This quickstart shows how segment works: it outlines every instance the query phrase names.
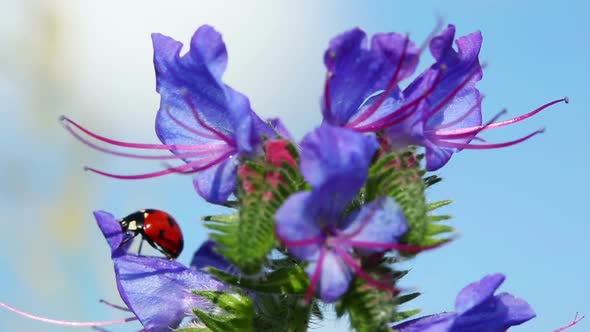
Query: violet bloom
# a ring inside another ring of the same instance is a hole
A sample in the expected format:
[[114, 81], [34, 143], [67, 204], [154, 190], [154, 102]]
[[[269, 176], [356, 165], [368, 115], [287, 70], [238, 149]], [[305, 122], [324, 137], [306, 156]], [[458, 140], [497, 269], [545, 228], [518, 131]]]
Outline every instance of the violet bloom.
[[109, 244], [114, 265], [117, 286], [122, 299], [128, 307], [140, 321], [146, 332], [167, 332], [178, 327], [184, 318], [190, 315], [194, 307], [203, 310], [214, 310], [213, 305], [207, 300], [190, 293], [194, 290], [211, 290], [224, 291], [228, 288], [205, 272], [185, 266], [175, 261], [157, 257], [140, 256], [127, 253], [127, 246], [120, 246], [124, 237], [118, 220], [109, 213], [102, 211], [95, 211], [94, 215], [100, 228]]
[[450, 312], [427, 316], [402, 323], [393, 327], [396, 331], [403, 332], [504, 332], [510, 327], [521, 324], [535, 317], [535, 313], [527, 302], [508, 293], [502, 293], [498, 295], [493, 294], [505, 280], [505, 276], [501, 274], [494, 274], [486, 277], [465, 287], [458, 295], [455, 302], [455, 312]]
[[[399, 82], [414, 73], [420, 52], [409, 39], [397, 34], [379, 34], [374, 36], [369, 49], [364, 32], [357, 29], [342, 34], [333, 39], [324, 59], [328, 72], [322, 105], [325, 122], [363, 132], [384, 132], [393, 150], [413, 145], [423, 146], [426, 150], [426, 168], [430, 171], [438, 169], [448, 162], [452, 154], [463, 149], [487, 149], [505, 147], [522, 142], [541, 132], [541, 129], [516, 140], [496, 144], [488, 143], [476, 135], [485, 130], [501, 127], [521, 121], [556, 103], [567, 102], [566, 98], [552, 101], [527, 114], [501, 122], [494, 122], [499, 115], [486, 123], [482, 123], [481, 103], [482, 97], [475, 85], [482, 77], [482, 69], [478, 58], [482, 40], [481, 32], [475, 32], [456, 39], [457, 51], [452, 48], [456, 28], [451, 24], [442, 33], [430, 40], [430, 51], [436, 62], [422, 73], [402, 92], [399, 87]], [[470, 144], [472, 140], [482, 141], [484, 144]]]
[[[227, 65], [227, 54], [225, 45], [219, 33], [209, 26], [202, 26], [193, 35], [188, 52], [181, 56], [182, 43], [160, 34], [153, 34], [154, 62], [156, 72], [157, 90], [161, 97], [160, 107], [156, 119], [156, 132], [163, 144], [142, 144], [123, 142], [106, 138], [93, 133], [67, 118], [63, 118], [66, 128], [79, 139], [92, 147], [108, 153], [126, 157], [157, 160], [168, 160], [181, 159], [185, 164], [150, 173], [131, 175], [112, 174], [92, 168], [86, 169], [96, 173], [120, 179], [142, 179], [160, 176], [172, 173], [195, 174], [193, 184], [198, 193], [210, 203], [224, 203], [234, 190], [236, 183], [236, 168], [238, 164], [238, 157], [247, 157], [253, 154], [259, 153], [262, 135], [274, 136], [274, 131], [268, 126], [252, 111], [248, 98], [230, 87], [221, 80]], [[175, 156], [150, 156], [119, 152], [96, 145], [73, 131], [74, 127], [95, 139], [114, 146], [137, 149], [152, 150], [170, 150]]]
[[312, 186], [312, 191], [299, 192], [290, 196], [276, 213], [276, 234], [292, 255], [309, 263], [305, 270], [312, 281], [307, 294], [308, 301], [317, 287], [319, 298], [326, 302], [333, 302], [346, 292], [354, 272], [373, 285], [382, 286], [361, 270], [358, 259], [353, 252], [353, 247], [359, 252], [370, 254], [397, 248], [398, 239], [405, 234], [408, 228], [402, 211], [393, 198], [381, 197], [346, 216], [345, 209], [366, 181], [371, 160], [378, 147], [375, 137], [359, 134], [349, 130], [323, 124], [320, 128], [306, 135], [301, 144], [300, 169], [305, 179]]

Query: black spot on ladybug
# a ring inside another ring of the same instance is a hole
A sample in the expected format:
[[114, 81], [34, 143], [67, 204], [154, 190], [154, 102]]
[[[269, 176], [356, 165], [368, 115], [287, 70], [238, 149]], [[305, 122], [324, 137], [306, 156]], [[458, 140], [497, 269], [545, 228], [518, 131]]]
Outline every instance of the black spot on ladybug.
[[170, 227], [174, 227], [176, 226], [176, 222], [170, 217], [168, 217], [167, 220]]
[[165, 232], [164, 230], [159, 230], [158, 234], [160, 238], [164, 238]]

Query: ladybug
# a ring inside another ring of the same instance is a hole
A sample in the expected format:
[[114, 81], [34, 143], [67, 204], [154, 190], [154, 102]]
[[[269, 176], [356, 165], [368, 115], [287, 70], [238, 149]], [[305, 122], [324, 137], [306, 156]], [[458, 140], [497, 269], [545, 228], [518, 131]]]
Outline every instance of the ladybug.
[[152, 209], [143, 209], [129, 215], [119, 221], [123, 231], [129, 236], [121, 242], [120, 247], [141, 233], [142, 239], [139, 249], [139, 254], [141, 251], [141, 246], [144, 240], [154, 248], [162, 253], [169, 259], [175, 259], [180, 255], [184, 244], [182, 232], [179, 226], [173, 217], [164, 211]]

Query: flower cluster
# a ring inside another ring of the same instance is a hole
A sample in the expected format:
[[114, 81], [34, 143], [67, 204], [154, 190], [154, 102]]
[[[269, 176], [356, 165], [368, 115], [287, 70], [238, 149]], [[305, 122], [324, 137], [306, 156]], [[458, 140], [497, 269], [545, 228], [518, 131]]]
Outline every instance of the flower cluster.
[[[408, 36], [396, 33], [378, 33], [370, 39], [358, 28], [332, 38], [324, 56], [327, 73], [321, 104], [324, 122], [297, 142], [279, 119], [262, 120], [251, 108], [248, 98], [222, 81], [228, 57], [221, 35], [209, 25], [197, 29], [185, 54], [181, 56], [182, 43], [161, 34], [152, 34], [157, 88], [162, 100], [156, 118], [156, 133], [162, 144], [147, 144], [124, 142], [100, 136], [67, 117], [61, 118], [66, 129], [80, 141], [95, 149], [122, 157], [179, 162], [164, 169], [144, 174], [119, 175], [89, 167], [88, 171], [120, 179], [142, 179], [170, 174], [192, 174], [195, 191], [208, 202], [234, 208], [233, 214], [204, 217], [206, 227], [213, 231], [209, 240], [198, 249], [189, 267], [173, 260], [183, 248], [182, 234], [175, 221], [164, 212], [142, 210], [119, 220], [103, 210], [94, 213], [98, 225], [109, 245], [118, 289], [127, 310], [142, 324], [144, 331], [167, 331], [184, 326], [183, 331], [305, 331], [313, 320], [321, 319], [322, 303], [334, 303], [338, 317], [348, 313], [352, 328], [358, 331], [445, 332], [505, 331], [536, 316], [527, 302], [507, 293], [493, 295], [505, 278], [502, 274], [490, 275], [465, 287], [457, 297], [454, 311], [404, 321], [418, 311], [400, 311], [400, 306], [419, 295], [405, 290], [398, 283], [408, 272], [399, 269], [399, 262], [452, 241], [453, 228], [440, 222], [450, 217], [433, 212], [451, 201], [427, 202], [425, 190], [441, 179], [426, 173], [443, 167], [455, 153], [465, 149], [501, 148], [522, 142], [543, 131], [501, 143], [490, 143], [479, 136], [483, 132], [522, 121], [567, 98], [552, 101], [528, 113], [509, 120], [497, 121], [502, 112], [485, 122], [482, 113], [482, 95], [475, 85], [483, 78], [479, 56], [483, 36], [478, 31], [455, 39], [455, 27], [450, 25], [427, 41], [435, 62], [418, 75], [414, 74], [423, 51]], [[136, 234], [167, 257], [145, 256], [129, 248]], [[172, 156], [135, 153], [119, 149], [170, 151]], [[414, 79], [402, 88], [401, 83], [414, 75]]]

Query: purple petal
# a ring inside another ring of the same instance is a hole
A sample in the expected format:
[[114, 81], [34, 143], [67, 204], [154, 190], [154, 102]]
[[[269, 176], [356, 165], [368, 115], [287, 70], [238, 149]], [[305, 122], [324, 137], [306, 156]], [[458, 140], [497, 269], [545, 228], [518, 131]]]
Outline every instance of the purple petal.
[[212, 267], [221, 271], [232, 273], [230, 272], [234, 270], [234, 266], [215, 250], [219, 245], [215, 241], [211, 240], [207, 240], [198, 249], [193, 256], [190, 266], [198, 270], [203, 270], [209, 267]]
[[223, 83], [221, 77], [227, 65], [227, 52], [220, 34], [211, 27], [202, 25], [193, 36], [190, 49], [187, 54], [180, 56], [180, 51], [183, 45], [171, 38], [158, 34], [152, 34], [154, 49], [154, 62], [156, 70], [157, 90], [161, 96], [161, 102], [156, 121], [156, 132], [163, 143], [173, 145], [195, 145], [217, 143], [224, 143], [243, 151], [250, 151], [252, 147], [252, 112], [247, 98]]
[[178, 262], [162, 258], [131, 255], [122, 255], [114, 259], [116, 279], [119, 292], [124, 302], [140, 321], [146, 330], [152, 332], [167, 332], [179, 326], [183, 319], [191, 314], [193, 308], [197, 308], [205, 311], [213, 309], [212, 305], [206, 300], [191, 294], [192, 290], [227, 290], [224, 285], [207, 274], [184, 266]]
[[498, 303], [501, 303], [502, 306], [509, 308], [508, 312], [503, 319], [507, 326], [512, 326], [521, 324], [535, 317], [536, 315], [533, 309], [527, 302], [522, 299], [516, 297], [511, 294], [506, 293], [502, 293], [496, 296]]
[[342, 213], [345, 207], [363, 185], [367, 178], [368, 167], [374, 154], [378, 147], [378, 143], [374, 136], [363, 135], [350, 130], [332, 126], [324, 123], [321, 127], [306, 135], [301, 143], [301, 150], [300, 165], [302, 174], [322, 201], [321, 205], [336, 213], [325, 216], [336, 218], [338, 214]]
[[219, 204], [224, 203], [233, 192], [236, 185], [236, 170], [239, 162], [236, 157], [233, 157], [224, 161], [219, 164], [202, 171], [195, 175], [193, 182], [195, 189], [203, 198], [209, 202]]
[[360, 211], [352, 215], [345, 228], [339, 238], [355, 247], [360, 248], [363, 253], [369, 253], [382, 252], [387, 250], [387, 245], [396, 244], [403, 235], [407, 232], [408, 228], [404, 213], [394, 199], [390, 197], [382, 197], [362, 207]]
[[[312, 193], [308, 192], [300, 192], [292, 195], [287, 199], [275, 214], [276, 226], [276, 233], [279, 238], [288, 249], [290, 253], [299, 258], [308, 261], [317, 259], [321, 245], [324, 236], [320, 228], [317, 209], [314, 205], [314, 197]], [[305, 242], [294, 244], [300, 241], [309, 241], [309, 243]]]
[[[386, 89], [395, 74], [397, 66], [400, 61], [406, 40], [405, 36], [395, 33], [388, 33], [376, 34], [373, 38], [369, 47], [364, 31], [357, 28], [346, 32], [332, 39], [324, 57], [324, 61], [328, 70], [331, 74], [329, 85], [330, 107], [331, 113], [326, 107], [326, 100], [322, 102], [323, 112], [325, 120], [334, 125], [342, 126], [346, 124], [357, 112], [363, 101], [375, 92]], [[406, 49], [405, 57], [397, 74], [396, 83], [413, 73], [417, 64], [419, 52], [411, 40]]]
[[[419, 145], [426, 147], [426, 169], [430, 171], [436, 170], [443, 166], [458, 149], [443, 148], [436, 143], [442, 141], [457, 143], [467, 143], [473, 139], [477, 133], [456, 137], [445, 136], [444, 131], [482, 125], [481, 102], [481, 96], [475, 85], [482, 77], [482, 71], [478, 58], [479, 52], [482, 42], [481, 32], [475, 32], [457, 39], [458, 52], [454, 50], [452, 44], [455, 33], [455, 28], [452, 24], [438, 36], [433, 38], [430, 43], [430, 49], [437, 62], [419, 76], [403, 93], [405, 102], [409, 103], [416, 100], [421, 100], [418, 107], [410, 117], [401, 123], [388, 128], [386, 132], [395, 147], [402, 147], [406, 144]], [[428, 96], [422, 101], [423, 95]]]
[[463, 314], [458, 316], [453, 326], [452, 332], [478, 332], [482, 331], [499, 332], [505, 332], [510, 326], [519, 325], [535, 317], [535, 314], [530, 306], [523, 300], [515, 297], [510, 294], [505, 293], [493, 297], [475, 307]]
[[[335, 302], [338, 299], [348, 290], [350, 282], [352, 278], [352, 270], [338, 255], [330, 250], [326, 250], [324, 258], [320, 267], [321, 271], [319, 282], [316, 290], [321, 300], [327, 303]], [[305, 269], [311, 279], [317, 267], [317, 262], [312, 262]]]
[[[441, 110], [427, 125], [428, 129], [425, 130], [425, 135], [431, 144], [425, 144], [426, 150], [426, 170], [431, 171], [439, 169], [447, 163], [452, 154], [461, 150], [442, 147], [436, 144], [438, 139], [455, 143], [469, 143], [476, 134], [470, 135], [463, 138], [449, 138], [437, 137], [436, 130], [445, 125], [444, 130], [450, 130], [480, 126], [482, 122], [481, 103], [482, 99], [478, 90], [474, 88], [470, 89], [464, 89], [450, 102], [444, 106]], [[465, 116], [466, 111], [470, 113]]]
[[461, 314], [475, 307], [493, 297], [494, 293], [505, 280], [505, 276], [501, 274], [493, 274], [485, 277], [479, 281], [470, 284], [461, 290], [456, 299], [455, 304], [455, 310], [460, 314]]
[[122, 241], [127, 236], [123, 233], [118, 219], [111, 214], [107, 212], [103, 211], [94, 211], [93, 214], [96, 220], [99, 227], [106, 239], [110, 247], [112, 257], [118, 256], [126, 253], [132, 241], [130, 241], [125, 245], [121, 246]]
[[393, 329], [399, 332], [450, 332], [456, 316], [456, 314], [452, 313], [442, 313], [433, 315], [426, 316], [408, 321], [394, 326]]
[[112, 252], [118, 249], [124, 237], [121, 226], [118, 220], [111, 214], [107, 212], [103, 211], [94, 211], [93, 214], [96, 220], [99, 227], [106, 239], [110, 247]]
[[287, 139], [291, 141], [295, 141], [292, 135], [282, 121], [278, 118], [270, 118], [267, 120], [272, 128], [273, 128], [275, 132], [283, 138]]

